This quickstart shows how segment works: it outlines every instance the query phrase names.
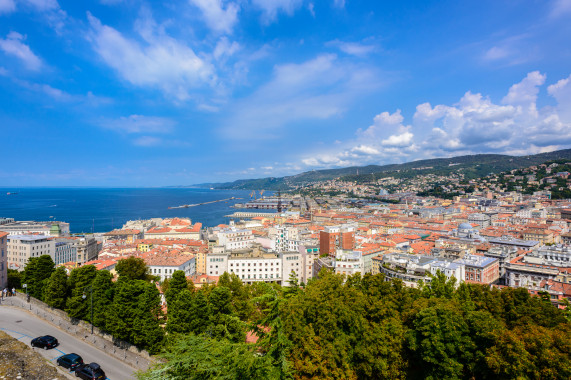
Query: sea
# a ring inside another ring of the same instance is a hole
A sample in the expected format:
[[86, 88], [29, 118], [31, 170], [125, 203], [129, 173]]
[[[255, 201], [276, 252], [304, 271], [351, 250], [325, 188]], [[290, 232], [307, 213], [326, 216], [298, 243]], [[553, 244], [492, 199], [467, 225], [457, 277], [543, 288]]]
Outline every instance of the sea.
[[[199, 222], [208, 227], [230, 222], [225, 216], [240, 210], [230, 207], [237, 203], [244, 203], [250, 199], [250, 191], [240, 190], [224, 190], [189, 188], [0, 188], [0, 217], [13, 218], [18, 221], [26, 220], [43, 221], [55, 220], [70, 223], [70, 233], [107, 232], [120, 227], [129, 220], [157, 218], [188, 217], [194, 222]], [[237, 199], [218, 202], [186, 208], [168, 209], [169, 207], [227, 199], [233, 197]]]

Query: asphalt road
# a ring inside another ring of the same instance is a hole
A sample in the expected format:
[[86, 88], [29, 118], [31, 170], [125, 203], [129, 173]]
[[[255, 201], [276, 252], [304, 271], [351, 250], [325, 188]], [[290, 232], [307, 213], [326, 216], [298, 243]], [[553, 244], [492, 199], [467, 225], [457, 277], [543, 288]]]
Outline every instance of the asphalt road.
[[133, 379], [135, 370], [128, 365], [98, 349], [84, 342], [48, 323], [21, 309], [2, 305], [0, 308], [0, 329], [4, 331], [13, 337], [29, 345], [33, 338], [44, 335], [51, 335], [58, 339], [59, 346], [53, 349], [46, 350], [38, 348], [33, 349], [55, 364], [59, 356], [69, 353], [75, 353], [80, 355], [86, 363], [96, 362], [101, 365], [106, 374], [108, 379], [112, 380]]

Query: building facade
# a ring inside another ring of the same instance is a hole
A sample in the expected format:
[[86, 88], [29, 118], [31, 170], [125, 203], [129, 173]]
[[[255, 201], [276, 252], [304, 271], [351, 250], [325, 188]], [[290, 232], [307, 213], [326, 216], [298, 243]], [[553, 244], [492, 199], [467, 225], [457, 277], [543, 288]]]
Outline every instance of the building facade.
[[8, 261], [7, 244], [8, 238], [7, 240], [8, 232], [0, 232], [0, 292], [7, 286], [7, 277]]
[[7, 237], [8, 241], [7, 245], [8, 259], [8, 265], [10, 269], [15, 269], [22, 271], [30, 258], [37, 257], [44, 255], [48, 255], [53, 259], [55, 259], [55, 241], [47, 235], [11, 235]]

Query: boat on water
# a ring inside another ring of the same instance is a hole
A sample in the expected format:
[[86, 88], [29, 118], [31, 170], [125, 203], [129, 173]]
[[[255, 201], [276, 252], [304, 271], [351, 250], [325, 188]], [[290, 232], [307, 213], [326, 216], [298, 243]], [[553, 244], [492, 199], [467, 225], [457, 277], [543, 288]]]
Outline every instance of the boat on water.
[[7, 195], [15, 195], [19, 193], [16, 192], [7, 192]]

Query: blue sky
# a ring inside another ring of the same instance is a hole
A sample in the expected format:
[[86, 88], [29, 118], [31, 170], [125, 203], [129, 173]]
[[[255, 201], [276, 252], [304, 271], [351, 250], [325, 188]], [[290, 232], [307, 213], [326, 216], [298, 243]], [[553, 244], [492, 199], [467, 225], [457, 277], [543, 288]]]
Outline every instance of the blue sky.
[[411, 161], [416, 159], [478, 153], [530, 154], [571, 147], [571, 0], [442, 1], [264, 0], [172, 0], [168, 2], [125, 0], [76, 1], [52, 0], [0, 0], [0, 130], [2, 134], [0, 181], [4, 186], [157, 186], [229, 181], [233, 179], [288, 175], [314, 169]]

